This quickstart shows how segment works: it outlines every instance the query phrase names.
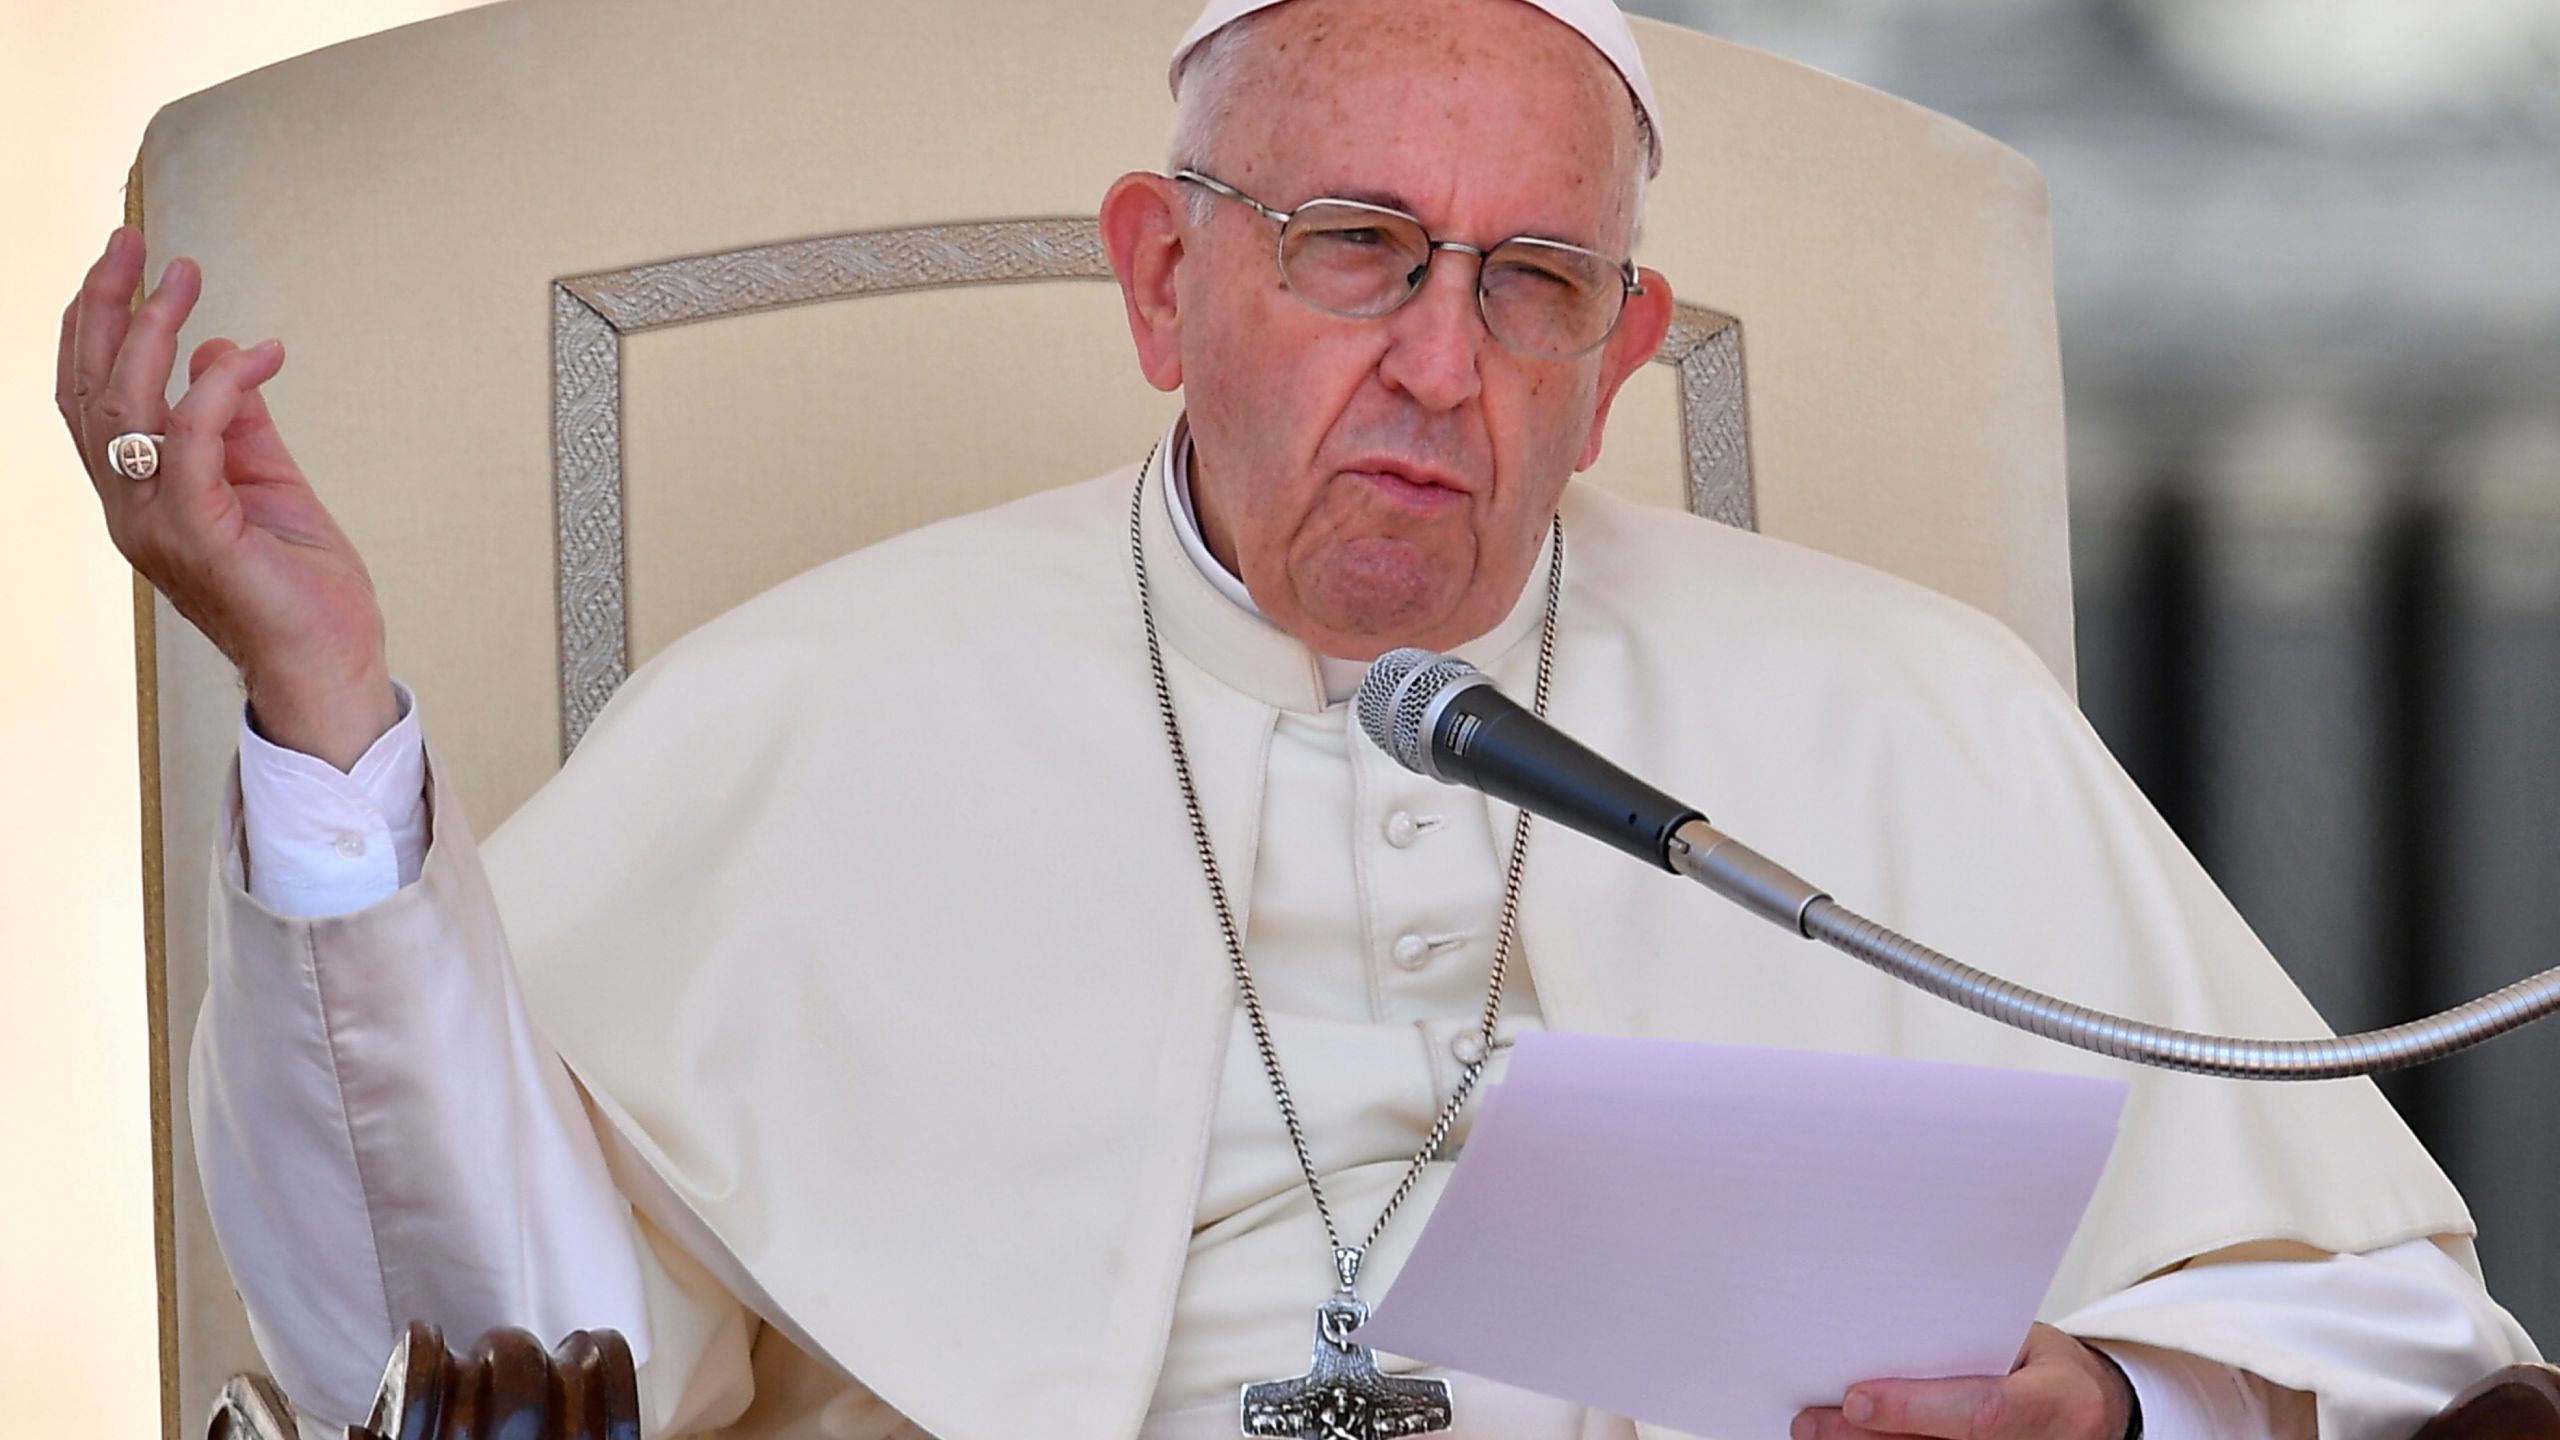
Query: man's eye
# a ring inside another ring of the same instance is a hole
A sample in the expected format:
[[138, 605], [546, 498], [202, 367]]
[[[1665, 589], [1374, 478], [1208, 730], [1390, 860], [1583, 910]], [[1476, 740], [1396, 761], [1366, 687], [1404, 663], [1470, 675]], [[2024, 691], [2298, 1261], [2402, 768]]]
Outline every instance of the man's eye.
[[1349, 248], [1374, 248], [1386, 244], [1388, 239], [1384, 231], [1375, 227], [1353, 227], [1325, 231], [1322, 238], [1331, 243], [1337, 243]]
[[1542, 265], [1524, 262], [1506, 262], [1490, 269], [1484, 279], [1489, 286], [1520, 288], [1555, 289], [1571, 289], [1578, 285], [1576, 278]]

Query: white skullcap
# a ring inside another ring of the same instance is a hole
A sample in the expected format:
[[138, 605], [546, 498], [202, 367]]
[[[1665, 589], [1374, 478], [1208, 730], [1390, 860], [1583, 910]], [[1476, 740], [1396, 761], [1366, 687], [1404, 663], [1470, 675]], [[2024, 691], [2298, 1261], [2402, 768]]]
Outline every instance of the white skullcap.
[[[1577, 31], [1619, 71], [1649, 125], [1648, 175], [1658, 174], [1662, 161], [1662, 125], [1658, 105], [1633, 34], [1614, 0], [1522, 0]], [[1170, 64], [1169, 82], [1178, 100], [1183, 67], [1195, 49], [1216, 32], [1247, 15], [1285, 0], [1211, 0], [1178, 44]]]

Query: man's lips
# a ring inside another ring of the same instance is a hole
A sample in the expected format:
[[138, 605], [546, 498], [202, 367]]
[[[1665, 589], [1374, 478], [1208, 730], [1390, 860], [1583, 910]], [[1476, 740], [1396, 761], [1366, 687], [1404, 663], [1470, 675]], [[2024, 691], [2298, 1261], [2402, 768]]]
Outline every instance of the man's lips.
[[1368, 481], [1384, 497], [1404, 507], [1425, 510], [1437, 510], [1457, 504], [1472, 495], [1472, 489], [1459, 478], [1447, 472], [1396, 461], [1371, 458], [1345, 467], [1343, 473]]

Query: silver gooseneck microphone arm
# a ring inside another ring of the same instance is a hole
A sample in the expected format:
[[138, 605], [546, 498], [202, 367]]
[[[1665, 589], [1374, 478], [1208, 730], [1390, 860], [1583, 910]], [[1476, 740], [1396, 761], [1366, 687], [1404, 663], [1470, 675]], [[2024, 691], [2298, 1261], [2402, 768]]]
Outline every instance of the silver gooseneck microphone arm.
[[2429, 1017], [2373, 1031], [2314, 1039], [2235, 1039], [2136, 1021], [2059, 999], [1973, 968], [1853, 912], [1801, 877], [1716, 830], [1697, 811], [1627, 775], [1500, 695], [1473, 665], [1427, 651], [1403, 648], [1375, 661], [1357, 696], [1361, 725], [1375, 744], [1408, 768], [1444, 783], [1480, 789], [1682, 875], [1797, 935], [1824, 943], [1905, 983], [2000, 1023], [2090, 1052], [2165, 1069], [2252, 1080], [2309, 1080], [2351, 1077], [2439, 1059], [2560, 1010], [2560, 966]]
[[1911, 986], [2003, 1024], [2076, 1048], [2160, 1068], [2228, 1078], [2263, 1080], [2310, 1080], [2352, 1077], [2439, 1059], [2560, 1010], [2560, 966], [2437, 1014], [2385, 1028], [2335, 1037], [2283, 1040], [2230, 1038], [2131, 1020], [2053, 997], [1976, 969], [1855, 913], [1806, 881], [1697, 819], [1675, 830], [1666, 857], [1674, 869], [1757, 915], [1849, 955]]

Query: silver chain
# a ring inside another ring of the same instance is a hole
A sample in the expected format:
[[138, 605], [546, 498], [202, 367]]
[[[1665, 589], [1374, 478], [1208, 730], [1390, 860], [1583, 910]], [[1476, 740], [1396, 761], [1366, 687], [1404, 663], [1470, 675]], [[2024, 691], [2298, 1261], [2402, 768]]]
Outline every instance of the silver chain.
[[[1478, 1030], [1476, 1057], [1464, 1063], [1457, 1084], [1365, 1239], [1356, 1247], [1345, 1247], [1323, 1189], [1241, 944], [1241, 931], [1223, 885], [1196, 790], [1171, 693], [1154, 613], [1142, 537], [1143, 500], [1156, 457], [1152, 451], [1139, 474], [1130, 517], [1130, 544], [1154, 690], [1190, 831], [1261, 1062], [1330, 1245], [1341, 1293], [1352, 1294], [1361, 1260], [1381, 1235], [1444, 1143], [1491, 1059], [1505, 976], [1514, 942], [1531, 815], [1518, 811], [1511, 841], [1493, 963]], [[1551, 524], [1548, 576], [1533, 702], [1534, 713], [1544, 717], [1549, 698], [1564, 557], [1563, 528], [1560, 517]]]

